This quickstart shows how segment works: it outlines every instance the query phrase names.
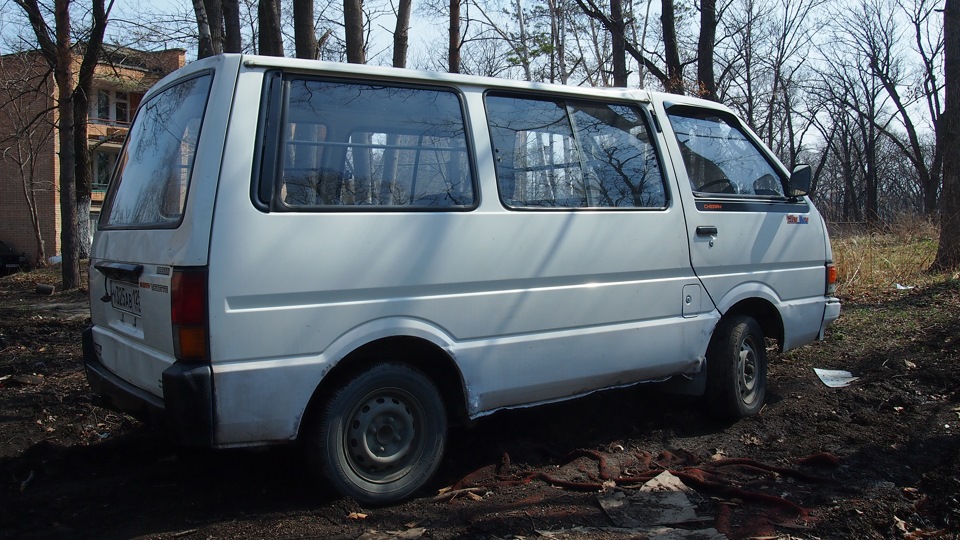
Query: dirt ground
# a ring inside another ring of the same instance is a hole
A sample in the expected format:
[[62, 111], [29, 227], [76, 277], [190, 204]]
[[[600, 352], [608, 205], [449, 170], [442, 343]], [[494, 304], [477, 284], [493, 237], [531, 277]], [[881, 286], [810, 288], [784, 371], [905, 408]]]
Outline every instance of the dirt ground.
[[[645, 385], [536, 409], [498, 413], [454, 434], [434, 487], [408, 503], [386, 508], [366, 508], [331, 493], [307, 475], [295, 445], [264, 450], [190, 451], [174, 448], [132, 419], [93, 406], [81, 367], [80, 332], [87, 322], [84, 292], [37, 295], [36, 282], [56, 282], [54, 273], [0, 277], [0, 538], [332, 538], [372, 540], [418, 538], [522, 539], [720, 538], [960, 538], [960, 374], [957, 369], [960, 314], [960, 282], [955, 277], [909, 291], [888, 290], [844, 300], [844, 313], [823, 342], [784, 354], [771, 353], [768, 403], [759, 417], [724, 426], [706, 419], [698, 400], [660, 394]], [[642, 515], [659, 506], [640, 495], [640, 484], [667, 469], [690, 489], [686, 497], [695, 513], [651, 528]], [[859, 379], [846, 388], [828, 388], [814, 375], [814, 368], [850, 370]]]

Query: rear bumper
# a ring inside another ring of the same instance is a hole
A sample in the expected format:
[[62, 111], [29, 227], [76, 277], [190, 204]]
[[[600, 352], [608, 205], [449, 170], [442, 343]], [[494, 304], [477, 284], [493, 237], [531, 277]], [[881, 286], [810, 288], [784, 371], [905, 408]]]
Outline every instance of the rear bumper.
[[163, 372], [162, 381], [164, 396], [160, 398], [120, 378], [103, 365], [96, 350], [92, 327], [85, 330], [82, 338], [84, 363], [87, 380], [95, 395], [94, 404], [129, 414], [145, 422], [162, 427], [173, 441], [179, 444], [195, 446], [212, 446], [214, 429], [212, 369], [207, 365], [201, 365], [176, 363]]
[[824, 308], [824, 314], [819, 333], [818, 339], [822, 340], [824, 338], [826, 327], [839, 317], [841, 309], [840, 299], [831, 297], [827, 301]]

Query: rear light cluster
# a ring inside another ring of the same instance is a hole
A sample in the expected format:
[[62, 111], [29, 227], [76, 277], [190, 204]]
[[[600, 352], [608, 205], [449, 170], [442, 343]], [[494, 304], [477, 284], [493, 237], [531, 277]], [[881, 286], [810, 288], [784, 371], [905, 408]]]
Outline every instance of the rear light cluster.
[[174, 351], [177, 359], [185, 362], [202, 363], [209, 362], [208, 320], [207, 313], [208, 281], [208, 271], [204, 269], [175, 269], [172, 276], [171, 299], [171, 319], [173, 331]]
[[826, 262], [826, 282], [825, 295], [831, 296], [836, 293], [837, 271], [835, 264], [831, 262]]

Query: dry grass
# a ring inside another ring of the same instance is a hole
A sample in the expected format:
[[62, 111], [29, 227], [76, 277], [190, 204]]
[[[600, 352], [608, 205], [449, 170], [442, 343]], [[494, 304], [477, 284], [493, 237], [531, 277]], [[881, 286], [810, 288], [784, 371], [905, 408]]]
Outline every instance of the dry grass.
[[883, 290], [895, 290], [898, 284], [907, 287], [936, 283], [943, 280], [945, 276], [928, 272], [936, 254], [939, 232], [936, 226], [926, 221], [917, 219], [911, 220], [907, 219], [899, 222], [884, 231], [860, 232], [841, 234], [833, 233], [832, 242], [834, 259], [838, 270], [838, 292], [841, 296]]

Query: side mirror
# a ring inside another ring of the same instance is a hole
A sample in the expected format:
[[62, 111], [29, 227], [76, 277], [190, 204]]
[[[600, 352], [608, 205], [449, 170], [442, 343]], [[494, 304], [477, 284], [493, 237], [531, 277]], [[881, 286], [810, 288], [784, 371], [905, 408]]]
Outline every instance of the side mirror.
[[812, 178], [812, 168], [808, 165], [797, 165], [792, 172], [789, 180], [788, 195], [792, 197], [801, 197], [809, 194]]

